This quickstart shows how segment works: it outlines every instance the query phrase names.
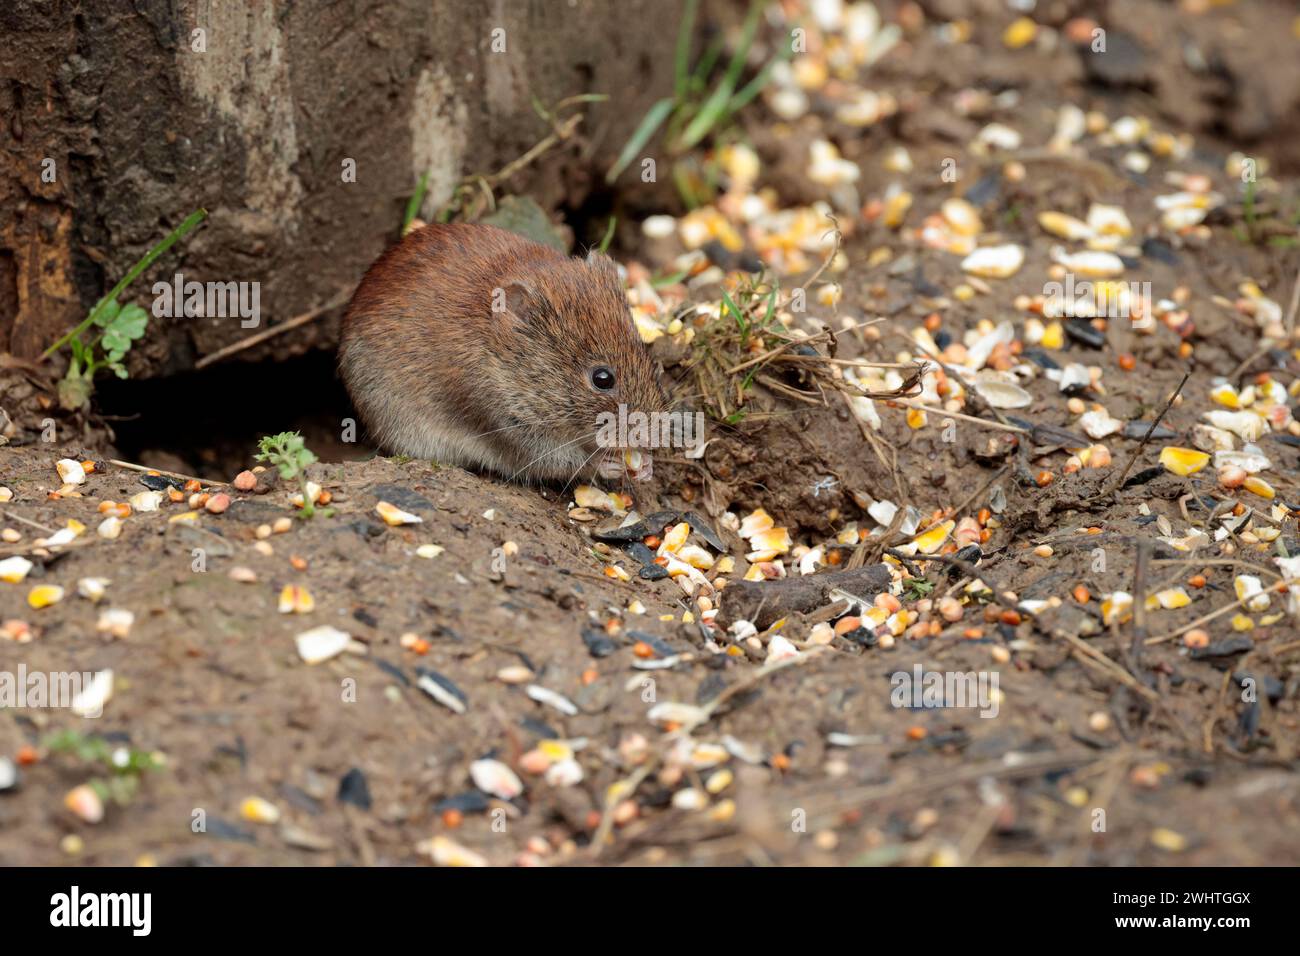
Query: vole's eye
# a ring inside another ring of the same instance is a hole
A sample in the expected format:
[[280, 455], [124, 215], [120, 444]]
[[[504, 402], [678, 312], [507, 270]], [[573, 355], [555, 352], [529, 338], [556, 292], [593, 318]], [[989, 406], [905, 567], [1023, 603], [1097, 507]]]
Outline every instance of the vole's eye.
[[607, 392], [613, 390], [616, 384], [616, 380], [614, 372], [606, 366], [598, 366], [589, 373], [590, 380], [593, 387], [599, 391]]

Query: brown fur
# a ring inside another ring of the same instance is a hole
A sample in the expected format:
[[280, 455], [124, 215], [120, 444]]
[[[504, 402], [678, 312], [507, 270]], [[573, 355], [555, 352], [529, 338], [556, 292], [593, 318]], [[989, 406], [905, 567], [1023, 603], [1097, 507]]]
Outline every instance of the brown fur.
[[[382, 256], [366, 273], [344, 317], [338, 360], [342, 376], [367, 429], [386, 451], [533, 480], [567, 480], [592, 471], [603, 455], [595, 440], [598, 415], [624, 403], [628, 409], [649, 412], [665, 409], [654, 366], [633, 325], [614, 263], [602, 253], [578, 260], [513, 233], [485, 225], [451, 224], [419, 228]], [[589, 384], [589, 370], [599, 364], [614, 370], [618, 382], [612, 393], [600, 393]]]

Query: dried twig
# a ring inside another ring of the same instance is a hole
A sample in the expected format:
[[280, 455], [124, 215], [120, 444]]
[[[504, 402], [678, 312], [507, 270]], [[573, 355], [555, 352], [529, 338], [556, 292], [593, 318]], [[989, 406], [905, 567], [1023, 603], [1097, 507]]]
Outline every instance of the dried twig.
[[1123, 485], [1124, 480], [1161, 422], [1180, 394], [1190, 375], [1190, 369], [1185, 371], [1182, 379], [1155, 420], [1147, 430], [1138, 447], [1131, 453], [1125, 467], [1118, 477], [1107, 490], [1098, 493], [1094, 498], [1100, 498], [1112, 493]]
[[345, 303], [351, 295], [350, 291], [340, 294], [325, 304], [240, 340], [201, 358], [194, 365], [195, 370], [199, 370], [261, 343], [292, 329], [300, 327], [314, 321], [324, 314]]
[[229, 483], [223, 481], [204, 479], [156, 468], [149, 467], [110, 458], [109, 463], [122, 468], [143, 473], [154, 473], [184, 481], [193, 480], [205, 485], [226, 487]]

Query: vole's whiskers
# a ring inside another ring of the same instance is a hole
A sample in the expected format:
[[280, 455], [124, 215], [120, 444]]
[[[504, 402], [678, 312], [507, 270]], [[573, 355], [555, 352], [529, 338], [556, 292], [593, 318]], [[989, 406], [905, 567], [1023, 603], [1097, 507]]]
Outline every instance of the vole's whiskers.
[[581, 463], [562, 488], [560, 494], [564, 495], [569, 486], [595, 457], [607, 449], [599, 447]]
[[531, 460], [511, 476], [508, 480], [512, 481], [534, 464], [543, 459], [551, 455], [556, 454], [565, 448], [574, 444], [584, 441], [594, 436], [586, 435], [582, 435], [577, 438], [546, 450], [540, 455]]

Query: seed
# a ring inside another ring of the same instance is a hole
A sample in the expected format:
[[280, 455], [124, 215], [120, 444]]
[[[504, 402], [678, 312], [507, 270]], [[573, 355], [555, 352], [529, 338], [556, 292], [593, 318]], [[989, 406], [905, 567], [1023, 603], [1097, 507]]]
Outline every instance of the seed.
[[257, 823], [266, 824], [274, 824], [280, 820], [280, 811], [276, 806], [263, 798], [253, 796], [245, 799], [240, 806], [240, 814], [246, 820]]
[[1210, 454], [1198, 450], [1171, 446], [1166, 446], [1160, 453], [1159, 461], [1165, 469], [1176, 475], [1184, 477], [1199, 471], [1210, 461]]
[[1039, 472], [1036, 478], [1036, 482], [1039, 487], [1045, 487], [1054, 481], [1054, 476], [1050, 471], [1044, 470]]
[[307, 560], [300, 556], [296, 555], [292, 555], [289, 560], [292, 567], [296, 570], [301, 571], [305, 571], [308, 566]]
[[1121, 369], [1125, 371], [1131, 371], [1135, 368], [1136, 362], [1135, 357], [1129, 353], [1122, 353], [1118, 358], [1118, 364]]
[[1105, 732], [1111, 726], [1111, 720], [1108, 714], [1102, 711], [1096, 711], [1089, 716], [1089, 728], [1095, 732], [1100, 733]]
[[1184, 634], [1183, 639], [1185, 646], [1192, 648], [1203, 648], [1209, 645], [1209, 636], [1207, 632], [1200, 628], [1193, 628]]
[[204, 504], [207, 511], [214, 514], [224, 513], [230, 507], [231, 501], [229, 495], [222, 493], [218, 493], [210, 496]]
[[1033, 553], [1040, 558], [1047, 558], [1052, 556], [1054, 552], [1050, 545], [1043, 544], [1034, 548]]
[[270, 537], [273, 531], [269, 524], [262, 524], [257, 527], [255, 532], [257, 539], [265, 539]]
[[983, 637], [983, 632], [981, 628], [977, 627], [972, 627], [963, 631], [963, 638], [971, 640], [977, 640]]
[[30, 590], [28, 597], [28, 605], [34, 609], [41, 609], [59, 602], [64, 597], [64, 588], [54, 585], [38, 585]]
[[394, 526], [422, 523], [422, 518], [400, 509], [386, 501], [380, 501], [376, 506], [375, 510], [387, 525]]
[[1091, 596], [1088, 588], [1082, 585], [1077, 585], [1073, 592], [1073, 596], [1076, 601], [1081, 604], [1087, 604]]
[[1264, 498], [1271, 499], [1275, 497], [1275, 492], [1270, 484], [1254, 475], [1245, 478], [1242, 485], [1244, 489]]
[[245, 492], [251, 491], [256, 487], [257, 481], [256, 475], [246, 470], [239, 473], [234, 479], [232, 484], [238, 491]]
[[1219, 469], [1217, 477], [1219, 485], [1226, 489], [1234, 489], [1242, 487], [1249, 475], [1241, 466], [1231, 465], [1225, 465]]
[[1001, 623], [1011, 626], [1018, 626], [1021, 622], [1021, 616], [1019, 612], [1013, 609], [1007, 609], [1001, 612], [1000, 619]]
[[290, 584], [284, 586], [280, 595], [278, 608], [280, 613], [310, 613], [314, 608], [314, 599], [310, 593], [305, 587]]
[[92, 787], [87, 784], [83, 784], [72, 789], [65, 795], [64, 802], [65, 807], [82, 820], [88, 823], [95, 824], [101, 821], [104, 815], [104, 806], [101, 799]]
[[276, 520], [272, 527], [272, 531], [277, 534], [287, 532], [292, 529], [293, 522], [291, 518], [287, 517], [283, 517]]
[[1196, 574], [1188, 579], [1188, 585], [1193, 588], [1199, 589], [1205, 587], [1207, 582], [1205, 576], [1201, 574]]
[[86, 473], [83, 464], [70, 459], [61, 459], [56, 464], [56, 470], [63, 482], [69, 485], [79, 485], [85, 481]]

